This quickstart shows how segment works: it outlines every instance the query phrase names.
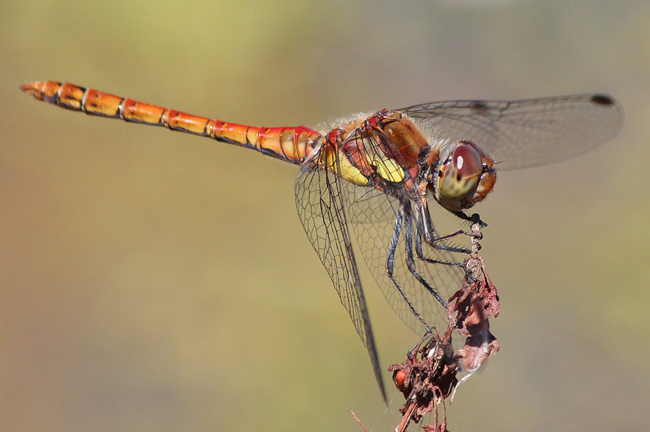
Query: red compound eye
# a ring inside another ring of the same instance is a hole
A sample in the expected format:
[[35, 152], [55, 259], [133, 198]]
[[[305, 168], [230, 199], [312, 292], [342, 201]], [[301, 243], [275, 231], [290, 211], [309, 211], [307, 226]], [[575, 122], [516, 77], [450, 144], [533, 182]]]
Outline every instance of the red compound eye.
[[467, 179], [480, 176], [482, 172], [482, 165], [481, 156], [477, 150], [470, 144], [461, 144], [455, 149], [452, 160], [456, 170], [459, 179]]

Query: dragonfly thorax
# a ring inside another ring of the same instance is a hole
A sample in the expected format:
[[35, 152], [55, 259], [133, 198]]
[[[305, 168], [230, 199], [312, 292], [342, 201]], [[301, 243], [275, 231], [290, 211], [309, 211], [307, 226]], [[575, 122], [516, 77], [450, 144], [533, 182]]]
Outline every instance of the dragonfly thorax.
[[476, 203], [484, 199], [492, 189], [496, 181], [496, 172], [492, 158], [484, 153], [476, 144], [468, 141], [460, 141], [454, 144], [447, 157], [436, 164], [432, 167], [434, 174], [429, 185], [437, 202], [449, 211], [456, 212], [470, 208]]
[[336, 172], [341, 177], [359, 186], [372, 186], [382, 188], [388, 185], [395, 185], [413, 181], [419, 174], [424, 160], [429, 151], [428, 141], [411, 120], [396, 111], [383, 110], [371, 115], [362, 115], [347, 121], [326, 135], [318, 164], [326, 165], [328, 169]]

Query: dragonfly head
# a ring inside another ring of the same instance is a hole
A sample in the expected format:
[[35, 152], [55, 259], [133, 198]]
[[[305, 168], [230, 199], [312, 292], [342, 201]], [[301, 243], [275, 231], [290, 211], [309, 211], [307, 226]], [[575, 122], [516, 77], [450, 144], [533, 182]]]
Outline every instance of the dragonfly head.
[[455, 212], [470, 208], [476, 203], [484, 199], [492, 189], [496, 181], [496, 172], [492, 158], [487, 155], [474, 143], [467, 141], [459, 141], [454, 146], [445, 160], [441, 161], [437, 174], [433, 180], [433, 194], [436, 200], [449, 211]]

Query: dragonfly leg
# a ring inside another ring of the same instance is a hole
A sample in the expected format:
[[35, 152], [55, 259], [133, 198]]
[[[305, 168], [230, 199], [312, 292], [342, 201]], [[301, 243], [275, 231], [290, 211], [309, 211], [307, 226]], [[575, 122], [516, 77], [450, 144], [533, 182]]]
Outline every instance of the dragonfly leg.
[[[465, 235], [472, 237], [473, 234], [460, 229], [450, 234], [443, 236], [438, 236], [433, 226], [426, 202], [424, 199], [421, 203], [416, 203], [416, 219], [418, 223], [418, 237], [423, 236], [426, 243], [436, 249], [450, 252], [467, 254], [471, 253], [471, 249], [463, 248], [444, 244], [443, 242], [449, 239], [454, 238], [460, 235]], [[460, 212], [467, 219], [469, 217]]]
[[469, 249], [456, 247], [447, 245], [443, 243], [446, 240], [462, 235], [472, 236], [472, 234], [463, 230], [459, 230], [447, 235], [426, 240], [428, 244], [437, 249], [452, 252], [469, 254], [472, 251]]
[[[394, 276], [394, 263], [396, 250], [398, 245], [405, 213], [402, 205], [401, 204], [397, 213], [396, 221], [388, 252], [386, 265], [387, 275], [400, 295], [414, 315], [423, 326], [428, 334], [432, 332], [431, 327], [425, 322], [406, 295]], [[442, 303], [447, 308], [446, 303], [442, 302]]]
[[[425, 256], [422, 250], [422, 235], [416, 235], [416, 252], [419, 259], [425, 262], [433, 264], [452, 266], [456, 266], [462, 268], [466, 276], [470, 282], [476, 282], [478, 279], [473, 276], [469, 268], [463, 263], [459, 262], [438, 260], [430, 258]], [[480, 251], [480, 244], [477, 243], [478, 247]]]
[[[432, 243], [426, 240], [424, 233], [427, 231], [426, 227], [422, 226], [427, 221], [421, 221], [416, 218], [417, 224], [416, 242], [415, 245], [416, 253], [419, 259], [425, 262], [433, 264], [452, 266], [457, 266], [463, 269], [464, 272], [469, 281], [474, 282], [477, 280], [476, 279], [464, 263], [451, 261], [447, 261], [430, 258], [425, 255], [422, 249], [423, 237], [425, 242], [434, 248], [454, 252], [459, 252], [468, 253], [472, 251], [467, 251], [456, 248], [456, 250], [452, 250], [436, 247], [435, 243]], [[455, 233], [449, 236], [437, 237], [434, 241], [439, 241], [459, 234]], [[478, 239], [482, 238], [482, 235], [477, 236], [471, 233], [462, 232], [470, 236], [477, 237]], [[473, 220], [479, 220], [477, 214], [472, 215]], [[479, 251], [480, 249], [480, 244], [476, 243]], [[433, 229], [431, 225], [430, 230]]]
[[436, 299], [440, 304], [446, 308], [448, 307], [447, 303], [439, 294], [435, 289], [431, 287], [427, 281], [417, 272], [417, 270], [413, 254], [413, 225], [412, 221], [413, 217], [410, 207], [410, 202], [403, 206], [405, 234], [405, 241], [407, 266], [410, 272]]
[[426, 342], [425, 347], [428, 347], [431, 342], [431, 339], [427, 339], [432, 335], [432, 331], [423, 336], [421, 340], [416, 343], [407, 353], [407, 358], [410, 360], [414, 360], [415, 358], [414, 352], [419, 351], [420, 351], [420, 347]]
[[480, 219], [480, 215], [478, 213], [474, 213], [470, 216], [461, 211], [457, 211], [455, 212], [451, 212], [460, 218], [467, 221], [473, 223], [471, 224], [479, 223], [480, 227], [480, 228], [484, 228], [488, 226], [485, 222]]
[[[476, 282], [477, 278], [474, 277], [471, 272], [464, 263], [459, 262], [439, 260], [430, 258], [424, 255], [422, 248], [422, 244], [424, 235], [423, 232], [427, 230], [418, 226], [418, 230], [416, 234], [416, 252], [419, 259], [428, 263], [452, 266], [457, 266], [463, 269], [465, 275], [470, 282]], [[478, 233], [478, 235], [471, 233], [465, 233], [468, 235], [477, 238], [479, 241], [482, 237], [482, 233]], [[473, 220], [479, 220], [477, 214], [472, 215]], [[481, 249], [481, 245], [477, 241], [476, 245], [479, 251]], [[425, 242], [435, 248], [435, 245], [432, 244], [425, 239], [424, 240]], [[448, 238], [449, 236], [435, 238], [438, 240]]]
[[459, 262], [439, 260], [427, 257], [424, 253], [422, 249], [422, 235], [418, 232], [416, 235], [416, 240], [415, 247], [416, 253], [419, 259], [423, 261], [428, 263], [460, 267], [467, 271], [467, 270], [463, 264]]

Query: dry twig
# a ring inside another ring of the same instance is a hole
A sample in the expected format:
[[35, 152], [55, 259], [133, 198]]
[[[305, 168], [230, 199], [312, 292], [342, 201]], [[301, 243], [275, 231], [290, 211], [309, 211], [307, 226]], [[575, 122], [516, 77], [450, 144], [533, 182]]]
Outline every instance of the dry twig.
[[[497, 340], [490, 332], [488, 317], [499, 316], [499, 302], [496, 288], [490, 280], [486, 272], [483, 259], [478, 255], [480, 234], [480, 223], [478, 219], [472, 226], [472, 254], [463, 262], [469, 272], [463, 285], [450, 299], [448, 311], [448, 325], [446, 330], [441, 336], [435, 328], [435, 334], [428, 334], [409, 351], [406, 362], [390, 366], [396, 387], [404, 394], [406, 401], [400, 411], [404, 416], [395, 431], [404, 432], [412, 421], [417, 423], [426, 415], [434, 411], [435, 424], [425, 425], [424, 430], [430, 432], [447, 432], [445, 399], [452, 398], [456, 388], [478, 370], [488, 357], [497, 352], [499, 348]], [[452, 346], [452, 335], [455, 329], [465, 338], [464, 347], [455, 352]], [[438, 406], [442, 406], [442, 416], [438, 410]]]

